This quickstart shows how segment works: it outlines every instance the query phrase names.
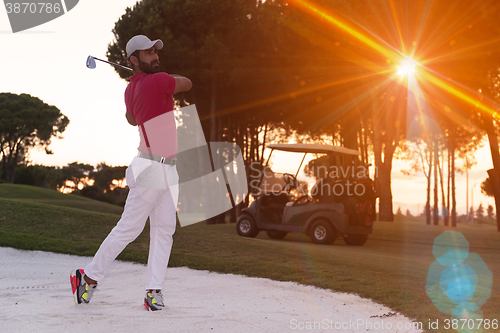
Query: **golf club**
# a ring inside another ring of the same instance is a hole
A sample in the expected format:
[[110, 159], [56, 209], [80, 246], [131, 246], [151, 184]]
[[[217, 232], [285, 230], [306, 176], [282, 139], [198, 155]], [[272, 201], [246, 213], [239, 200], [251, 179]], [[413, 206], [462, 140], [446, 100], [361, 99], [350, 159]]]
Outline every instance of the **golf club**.
[[124, 66], [111, 62], [106, 61], [89, 55], [87, 59], [86, 64], [87, 68], [93, 69], [97, 67], [96, 66], [95, 60], [98, 60], [114, 66], [119, 67], [130, 71], [134, 71], [131, 68]]

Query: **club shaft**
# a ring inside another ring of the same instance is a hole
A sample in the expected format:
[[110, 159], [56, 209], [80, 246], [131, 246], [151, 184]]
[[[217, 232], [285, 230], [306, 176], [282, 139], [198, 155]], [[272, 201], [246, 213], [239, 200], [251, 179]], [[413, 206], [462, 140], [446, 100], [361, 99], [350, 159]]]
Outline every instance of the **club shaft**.
[[134, 71], [131, 68], [124, 66], [111, 62], [94, 57], [92, 57], [96, 60], [100, 60], [98, 61], [104, 62], [111, 65], [116, 66], [130, 71]]

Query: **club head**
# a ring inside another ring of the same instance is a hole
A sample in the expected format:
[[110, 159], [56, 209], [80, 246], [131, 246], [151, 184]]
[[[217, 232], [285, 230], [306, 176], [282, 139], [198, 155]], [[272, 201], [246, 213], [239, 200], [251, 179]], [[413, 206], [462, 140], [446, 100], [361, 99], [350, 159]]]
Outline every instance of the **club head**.
[[91, 56], [89, 55], [87, 59], [86, 64], [87, 68], [93, 69], [97, 67], [96, 66], [95, 59]]

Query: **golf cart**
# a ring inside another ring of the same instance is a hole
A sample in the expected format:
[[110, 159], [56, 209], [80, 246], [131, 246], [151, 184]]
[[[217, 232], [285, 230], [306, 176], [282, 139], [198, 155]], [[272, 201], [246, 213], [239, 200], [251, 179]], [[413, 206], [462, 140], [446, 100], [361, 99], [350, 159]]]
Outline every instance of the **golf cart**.
[[[348, 245], [363, 245], [373, 231], [372, 227], [375, 220], [375, 202], [376, 196], [368, 171], [369, 165], [361, 165], [358, 151], [338, 146], [318, 144], [271, 144], [267, 146], [272, 150], [263, 169], [259, 174], [259, 179], [254, 180], [258, 185], [258, 190], [253, 192], [254, 200], [248, 207], [243, 209], [236, 224], [237, 234], [246, 237], [256, 237], [260, 231], [265, 231], [271, 239], [282, 239], [290, 232], [302, 232], [309, 236], [315, 244], [331, 244], [341, 236]], [[297, 153], [304, 154], [296, 173], [277, 173], [272, 170], [269, 163], [274, 151]], [[297, 178], [307, 154], [312, 154], [317, 158], [308, 162], [304, 169], [315, 177], [316, 181], [309, 191], [306, 183], [300, 184]]]

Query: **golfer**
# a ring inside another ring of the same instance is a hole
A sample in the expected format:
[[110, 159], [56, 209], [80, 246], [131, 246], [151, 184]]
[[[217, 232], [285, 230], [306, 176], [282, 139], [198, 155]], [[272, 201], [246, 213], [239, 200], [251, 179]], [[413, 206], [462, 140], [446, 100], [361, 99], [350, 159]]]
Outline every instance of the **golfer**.
[[176, 212], [178, 196], [178, 177], [176, 166], [177, 139], [175, 120], [173, 113], [173, 94], [191, 90], [192, 82], [184, 77], [160, 72], [160, 64], [157, 52], [163, 48], [163, 42], [159, 39], [152, 41], [144, 35], [137, 35], [130, 39], [126, 46], [127, 56], [135, 73], [125, 91], [126, 119], [132, 126], [138, 126], [140, 140], [138, 156], [133, 159], [126, 172], [126, 180], [130, 189], [121, 218], [101, 245], [91, 262], [83, 269], [78, 269], [70, 275], [75, 303], [89, 303], [98, 283], [104, 276], [109, 266], [128, 244], [137, 238], [143, 230], [148, 216], [150, 220], [150, 244], [147, 270], [146, 293], [144, 304], [148, 310], [162, 310], [164, 306], [163, 296], [161, 292], [172, 247], [172, 238], [176, 225]]

